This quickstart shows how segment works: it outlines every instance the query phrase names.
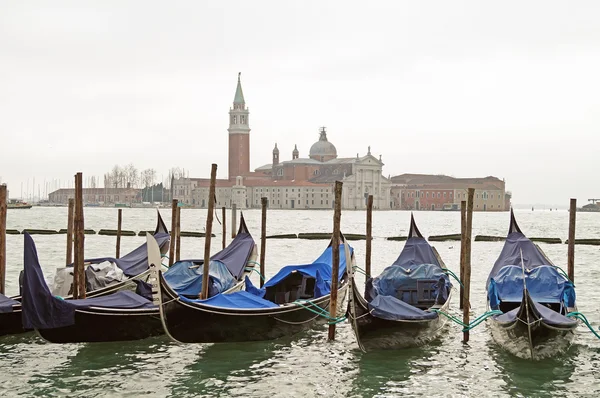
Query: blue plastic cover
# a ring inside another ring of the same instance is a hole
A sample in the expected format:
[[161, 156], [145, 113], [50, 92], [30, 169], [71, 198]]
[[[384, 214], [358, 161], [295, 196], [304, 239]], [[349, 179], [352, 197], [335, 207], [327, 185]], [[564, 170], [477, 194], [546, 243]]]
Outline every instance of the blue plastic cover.
[[[407, 294], [417, 290], [417, 283], [421, 280], [435, 280], [434, 285], [441, 279], [445, 282], [438, 287], [438, 294], [443, 295], [440, 297], [443, 303], [447, 298], [447, 291], [450, 286], [449, 278], [439, 265], [433, 264], [419, 264], [407, 269], [393, 265], [387, 268], [378, 276], [373, 279], [373, 288], [375, 292], [374, 296], [381, 295], [396, 296], [399, 291], [403, 291]], [[411, 297], [399, 297], [399, 299], [411, 303]]]
[[[200, 294], [202, 288], [203, 272], [203, 265], [196, 265], [190, 261], [181, 261], [174, 264], [163, 274], [167, 282], [172, 289], [180, 295], [197, 296]], [[227, 290], [234, 286], [236, 281], [227, 268], [222, 262], [212, 260], [209, 265], [209, 297]]]
[[243, 215], [240, 220], [240, 226], [236, 236], [226, 248], [211, 257], [211, 260], [220, 262], [226, 265], [230, 272], [236, 280], [240, 280], [243, 274], [249, 259], [255, 246], [255, 242], [247, 229]]
[[[486, 284], [487, 289], [491, 280], [504, 266], [511, 265], [516, 265], [520, 267], [523, 262], [525, 269], [532, 269], [544, 265], [551, 265], [551, 263], [537, 247], [534, 243], [529, 240], [521, 231], [516, 222], [514, 215], [511, 209], [511, 222], [508, 234], [502, 250], [489, 275]], [[523, 259], [521, 262], [521, 250]]]
[[[533, 300], [544, 303], [558, 303], [565, 301], [568, 306], [574, 306], [575, 301], [573, 285], [552, 266], [542, 265], [529, 270], [525, 269], [525, 281], [529, 293]], [[492, 309], [496, 309], [501, 301], [506, 302], [521, 302], [523, 297], [523, 271], [520, 266], [510, 265], [500, 269], [498, 273], [492, 278], [492, 282], [488, 285], [488, 298]]]
[[19, 302], [8, 297], [2, 294], [0, 294], [0, 313], [8, 313], [13, 311], [13, 305], [19, 304]]
[[[145, 272], [149, 268], [146, 243], [144, 243], [133, 251], [118, 259], [110, 257], [87, 259], [83, 260], [87, 263], [98, 264], [107, 261], [114, 263], [123, 271], [126, 276], [133, 277]], [[158, 233], [154, 235], [154, 237], [161, 248], [169, 242], [170, 238], [170, 234]]]
[[246, 291], [239, 291], [227, 294], [219, 294], [206, 300], [188, 299], [184, 297], [179, 297], [183, 301], [195, 303], [200, 303], [217, 307], [238, 309], [237, 308], [251, 309], [254, 308], [275, 308], [280, 306]]
[[[443, 270], [431, 246], [423, 237], [417, 227], [413, 217], [411, 214], [411, 224], [407, 240], [399, 256], [393, 264], [385, 269], [379, 276], [367, 280], [365, 288], [365, 297], [369, 303], [369, 307], [373, 316], [389, 320], [425, 320], [437, 318], [437, 313], [424, 311], [417, 307], [419, 299], [435, 303], [443, 303], [447, 301], [451, 285], [448, 275]], [[421, 294], [427, 292], [428, 296], [419, 298], [419, 289], [423, 284], [427, 284]]]
[[404, 247], [399, 256], [392, 265], [401, 267], [407, 269], [413, 268], [414, 266], [424, 264], [434, 264], [441, 268], [441, 267], [429, 243], [423, 237], [412, 237], [407, 239]]
[[[530, 306], [532, 303], [534, 308], [531, 310], [535, 313], [535, 317], [542, 320], [546, 324], [554, 326], [565, 326], [570, 327], [577, 324], [577, 320], [564, 316], [541, 304], [534, 301], [529, 301]], [[517, 319], [521, 306], [520, 306], [510, 311], [493, 317], [497, 322], [504, 323], [512, 323], [517, 320]]]
[[[279, 272], [265, 283], [263, 288], [274, 286], [283, 280], [295, 271], [302, 274], [316, 279], [316, 283], [315, 290], [319, 289], [322, 296], [330, 293], [330, 285], [332, 274], [332, 248], [330, 245], [313, 263], [300, 265], [291, 265], [283, 267]], [[344, 245], [340, 243], [339, 256], [340, 260], [339, 265], [339, 279], [341, 279], [346, 271], [347, 258], [346, 260]], [[353, 248], [349, 246], [349, 251], [352, 256]], [[317, 272], [321, 281], [319, 287], [319, 280], [317, 280]]]
[[438, 318], [438, 314], [435, 312], [424, 311], [400, 300], [393, 296], [378, 295], [368, 305], [372, 315], [378, 318], [389, 320], [429, 320]]
[[41, 329], [54, 328], [72, 325], [75, 321], [75, 309], [80, 308], [98, 307], [119, 308], [151, 308], [155, 306], [150, 301], [129, 291], [124, 291], [102, 297], [77, 300], [65, 300], [54, 297], [51, 293], [44, 279], [42, 270], [40, 266], [34, 241], [28, 233], [24, 233], [24, 271], [22, 305], [22, 314], [23, 326], [27, 329]]

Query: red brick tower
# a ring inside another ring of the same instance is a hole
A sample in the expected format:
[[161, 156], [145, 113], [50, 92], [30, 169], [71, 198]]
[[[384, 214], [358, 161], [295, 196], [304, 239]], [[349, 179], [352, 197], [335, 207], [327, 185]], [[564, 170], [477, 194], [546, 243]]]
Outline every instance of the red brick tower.
[[249, 109], [246, 108], [240, 78], [241, 73], [239, 73], [236, 91], [233, 103], [233, 107], [229, 110], [230, 121], [228, 130], [229, 134], [229, 179], [233, 179], [238, 176], [242, 176], [246, 174], [250, 171], [249, 147], [249, 135], [250, 131], [249, 124]]

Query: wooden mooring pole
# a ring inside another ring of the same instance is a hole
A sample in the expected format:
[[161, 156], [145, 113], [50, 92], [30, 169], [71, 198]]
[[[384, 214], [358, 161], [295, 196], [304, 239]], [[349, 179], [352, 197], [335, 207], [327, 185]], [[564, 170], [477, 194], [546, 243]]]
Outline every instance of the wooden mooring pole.
[[[330, 300], [330, 321], [337, 318], [338, 281], [339, 277], [339, 259], [340, 233], [341, 211], [342, 187], [343, 185], [341, 181], [336, 181], [334, 191], [334, 211], [333, 226], [332, 249], [332, 270]], [[328, 340], [335, 340], [335, 331], [336, 327], [335, 323], [329, 323]]]
[[169, 261], [169, 267], [173, 265], [175, 259], [175, 255], [176, 233], [177, 233], [176, 229], [178, 200], [176, 199], [172, 199], [171, 232], [170, 240]]
[[75, 198], [69, 198], [68, 203], [68, 213], [67, 236], [66, 262], [67, 267], [73, 263], [73, 244], [74, 224], [75, 202]]
[[211, 176], [209, 192], [208, 210], [205, 233], [205, 242], [204, 259], [203, 270], [202, 289], [200, 297], [202, 299], [208, 299], [208, 283], [209, 275], [210, 253], [210, 249], [212, 229], [215, 195], [215, 184], [216, 180], [217, 164], [212, 164], [211, 171]]
[[[461, 283], [464, 279], [465, 256], [466, 242], [466, 221], [467, 201], [461, 201], [461, 237], [460, 260], [460, 277]], [[464, 291], [463, 285], [460, 286], [459, 301], [459, 309], [463, 309]]]
[[225, 249], [226, 245], [226, 208], [224, 205], [222, 208], [222, 249]]
[[237, 218], [237, 207], [235, 203], [232, 203], [232, 207], [231, 211], [232, 215], [231, 226], [231, 237], [232, 239], [236, 237], [237, 231], [237, 224], [236, 226]]
[[366, 241], [365, 264], [365, 271], [367, 279], [371, 277], [371, 266], [372, 244], [372, 221], [373, 199], [373, 195], [369, 195], [367, 201], [366, 229]]
[[122, 209], [118, 209], [118, 223], [117, 227], [116, 244], [116, 259], [120, 258], [121, 235], [122, 227]]
[[180, 254], [181, 232], [181, 207], [177, 207], [176, 228], [176, 246], [175, 257], [175, 261], [180, 261]]
[[6, 231], [7, 209], [7, 188], [6, 184], [1, 184], [0, 187], [0, 294], [5, 294], [6, 261]]
[[262, 197], [261, 200], [262, 211], [261, 218], [261, 239], [260, 262], [260, 276], [261, 274], [260, 283], [260, 287], [262, 288], [264, 284], [263, 278], [265, 274], [265, 267], [266, 245], [266, 223], [267, 215], [268, 197]]
[[[464, 270], [464, 273], [462, 281], [464, 286], [463, 303], [463, 323], [467, 325], [470, 323], [470, 289], [471, 267], [471, 245], [473, 206], [474, 194], [475, 188], [469, 188], [468, 191], [465, 236]], [[466, 343], [469, 341], [469, 332], [468, 330], [463, 333], [463, 342]]]
[[569, 220], [568, 243], [568, 268], [567, 273], [570, 280], [574, 283], [574, 269], [575, 265], [574, 261], [575, 253], [575, 238], [576, 216], [576, 210], [577, 200], [573, 198], [570, 201]]
[[75, 201], [74, 224], [74, 281], [73, 298], [78, 299], [84, 299], [86, 296], [86, 289], [84, 263], [84, 226], [83, 203], [83, 194], [82, 190], [83, 181], [81, 172], [78, 172], [75, 177]]

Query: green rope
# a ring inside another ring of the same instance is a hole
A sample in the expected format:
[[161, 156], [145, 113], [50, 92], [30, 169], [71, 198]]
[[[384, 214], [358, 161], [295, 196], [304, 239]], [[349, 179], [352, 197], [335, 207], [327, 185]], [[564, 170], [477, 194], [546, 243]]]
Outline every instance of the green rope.
[[567, 274], [561, 267], [553, 265], [553, 267], [560, 271], [565, 278], [575, 287], [575, 285], [573, 281], [571, 281]]
[[463, 332], [469, 331], [470, 330], [477, 326], [490, 316], [502, 314], [502, 311], [498, 310], [493, 310], [485, 313], [471, 322], [468, 327], [463, 328]]
[[246, 266], [245, 271], [253, 271], [257, 273], [260, 277], [262, 281], [265, 281], [265, 277], [257, 270], [253, 267], [247, 267]]
[[460, 286], [464, 288], [464, 286], [460, 279], [456, 276], [456, 274], [449, 269], [445, 268], [442, 268], [442, 270], [451, 275], [460, 285]]
[[590, 324], [586, 317], [583, 313], [577, 312], [571, 312], [566, 315], [566, 316], [575, 318], [583, 322], [596, 337], [600, 339], [600, 334], [597, 333]]
[[[301, 302], [296, 300], [294, 303], [313, 313], [317, 315], [325, 318], [328, 320], [328, 324], [337, 324], [343, 322], [348, 318], [346, 316], [338, 317], [331, 317], [328, 312], [315, 304], [309, 301]], [[317, 308], [312, 308], [304, 304], [312, 305]]]
[[460, 319], [456, 317], [446, 313], [444, 311], [436, 309], [432, 309], [431, 311], [435, 312], [444, 316], [463, 327], [463, 332], [469, 331], [478, 325], [481, 324], [484, 320], [493, 315], [502, 314], [502, 312], [498, 310], [494, 310], [486, 312], [478, 317], [468, 324], [463, 323]]

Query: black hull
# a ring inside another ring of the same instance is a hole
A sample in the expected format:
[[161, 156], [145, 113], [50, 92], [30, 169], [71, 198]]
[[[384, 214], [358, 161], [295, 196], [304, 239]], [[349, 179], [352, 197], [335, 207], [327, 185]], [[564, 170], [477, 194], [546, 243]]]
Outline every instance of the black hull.
[[567, 350], [571, 344], [574, 336], [574, 328], [558, 328], [539, 322], [531, 326], [531, 339], [526, 323], [519, 321], [509, 324], [502, 324], [492, 319], [491, 326], [492, 336], [497, 343], [512, 354], [519, 357], [529, 359], [541, 359], [551, 357], [559, 354]]
[[[161, 315], [165, 331], [173, 340], [184, 343], [202, 343], [264, 341], [292, 335], [308, 329], [317, 323], [325, 323], [325, 318], [314, 313], [299, 305], [291, 304], [277, 308], [251, 309], [244, 310], [213, 307], [196, 303], [186, 303], [179, 300], [177, 294], [166, 284], [161, 272], [160, 278], [161, 304]], [[342, 315], [342, 304], [345, 298], [347, 283], [343, 283], [338, 291], [338, 313]], [[311, 301], [320, 308], [329, 311], [330, 296], [328, 295]]]
[[[0, 313], [0, 336], [25, 333], [31, 331], [23, 328], [22, 323], [22, 314], [21, 305], [13, 307], [13, 312], [7, 313]], [[134, 290], [136, 286], [134, 280], [142, 279], [148, 276], [149, 271], [146, 271], [125, 281], [86, 293], [88, 298], [104, 296], [125, 289]], [[22, 300], [20, 296], [12, 297], [11, 298], [18, 301]], [[67, 300], [72, 299], [72, 296], [69, 296], [64, 298]]]
[[20, 305], [13, 307], [13, 312], [5, 313], [0, 313], [0, 336], [24, 333], [30, 330], [24, 329], [22, 325], [21, 314], [21, 306]]
[[[421, 346], [437, 338], [446, 321], [445, 317], [439, 315], [436, 319], [419, 321], [392, 321], [374, 317], [369, 313], [368, 304], [359, 291], [353, 278], [350, 279], [351, 290], [348, 305], [348, 316], [361, 350], [365, 352], [380, 349], [400, 349]], [[441, 310], [447, 311], [451, 299], [450, 295]]]
[[43, 339], [53, 343], [96, 342], [110, 342], [138, 340], [164, 334], [158, 309], [128, 310], [112, 310], [96, 308], [82, 310], [77, 310], [75, 314], [75, 323], [69, 326], [51, 329], [40, 329], [36, 330]]

